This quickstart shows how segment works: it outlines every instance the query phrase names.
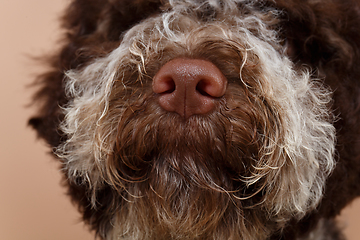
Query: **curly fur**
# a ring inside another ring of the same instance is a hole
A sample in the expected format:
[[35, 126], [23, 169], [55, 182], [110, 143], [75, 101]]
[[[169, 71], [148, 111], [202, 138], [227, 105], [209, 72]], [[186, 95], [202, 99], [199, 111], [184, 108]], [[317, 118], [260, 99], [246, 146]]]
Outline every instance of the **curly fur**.
[[[55, 70], [42, 77], [44, 86], [35, 98], [46, 101], [40, 118], [33, 118], [30, 122], [54, 148], [54, 152], [62, 162], [70, 194], [79, 205], [85, 219], [102, 239], [342, 239], [331, 220], [345, 204], [359, 194], [359, 187], [352, 187], [359, 180], [357, 144], [359, 130], [355, 123], [359, 118], [358, 77], [360, 73], [358, 47], [360, 38], [356, 24], [340, 15], [342, 11], [352, 11], [353, 18], [360, 20], [359, 7], [355, 2], [310, 1], [299, 4], [295, 1], [277, 2], [233, 0], [215, 1], [176, 0], [162, 1], [87, 1], [77, 0], [72, 3], [65, 18], [65, 26], [69, 31], [66, 43], [54, 63]], [[216, 108], [210, 114], [193, 116], [185, 121], [178, 114], [164, 111], [157, 102], [158, 95], [151, 91], [152, 79], [164, 64], [175, 58], [206, 59], [220, 68], [228, 81], [227, 93], [216, 101]], [[327, 12], [334, 9], [345, 23], [340, 26], [328, 16]], [[335, 144], [339, 161], [335, 169]], [[330, 226], [335, 230], [325, 236]], [[344, 193], [341, 199], [334, 195]], [[335, 123], [334, 114], [340, 118]]]

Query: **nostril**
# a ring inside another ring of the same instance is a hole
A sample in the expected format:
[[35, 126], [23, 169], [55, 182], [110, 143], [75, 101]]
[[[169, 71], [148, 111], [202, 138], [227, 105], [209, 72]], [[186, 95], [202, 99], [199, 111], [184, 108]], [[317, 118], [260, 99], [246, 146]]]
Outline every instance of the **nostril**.
[[165, 93], [171, 93], [175, 91], [176, 87], [176, 85], [173, 79], [170, 78], [166, 83], [166, 91], [162, 92]]
[[211, 70], [217, 72], [200, 80], [199, 80], [196, 86], [196, 91], [202, 95], [205, 96], [213, 98], [217, 98], [222, 97], [225, 93], [227, 85], [227, 81], [226, 79], [221, 73], [218, 69], [214, 70]]
[[207, 84], [205, 80], [200, 80], [198, 84], [196, 86], [196, 91], [202, 95], [205, 96], [210, 97], [214, 97], [212, 96], [207, 92], [209, 84]]
[[176, 86], [175, 82], [171, 76], [160, 76], [161, 79], [153, 82], [153, 86], [152, 87], [154, 92], [160, 94], [165, 94], [174, 92], [176, 88]]

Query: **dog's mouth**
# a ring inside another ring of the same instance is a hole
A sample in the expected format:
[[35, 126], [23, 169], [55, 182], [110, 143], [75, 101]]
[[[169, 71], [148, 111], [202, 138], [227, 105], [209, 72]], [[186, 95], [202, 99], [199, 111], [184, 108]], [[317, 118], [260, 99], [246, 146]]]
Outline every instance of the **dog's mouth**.
[[[157, 174], [172, 172], [180, 177], [186, 182], [212, 189], [224, 190], [234, 192], [243, 188], [243, 180], [250, 176], [251, 168], [261, 148], [261, 139], [260, 134], [261, 130], [254, 119], [246, 119], [250, 113], [245, 113], [246, 109], [228, 109], [233, 105], [227, 104], [225, 100], [217, 102], [216, 110], [204, 115], [194, 115], [186, 119], [174, 112], [167, 112], [158, 105], [155, 98], [140, 109], [136, 110], [132, 109], [124, 112], [124, 115], [130, 114], [119, 123], [113, 156], [107, 166], [113, 167], [117, 174], [109, 174], [120, 178], [111, 181], [123, 181], [134, 182], [149, 181], [149, 178], [156, 179], [162, 178]], [[242, 123], [234, 117], [234, 111], [244, 115]]]

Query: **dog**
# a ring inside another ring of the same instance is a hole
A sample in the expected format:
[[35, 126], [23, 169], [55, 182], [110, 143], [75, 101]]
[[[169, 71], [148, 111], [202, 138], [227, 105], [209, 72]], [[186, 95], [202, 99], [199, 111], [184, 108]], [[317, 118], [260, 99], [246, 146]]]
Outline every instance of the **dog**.
[[65, 32], [60, 49], [46, 58], [50, 69], [36, 80], [39, 87], [33, 102], [39, 106], [38, 114], [28, 121], [46, 141], [61, 164], [68, 193], [81, 212], [84, 220], [100, 239], [192, 240], [229, 239], [258, 240], [339, 240], [345, 239], [334, 219], [346, 205], [360, 194], [360, 3], [354, 0], [72, 0], [61, 21]]

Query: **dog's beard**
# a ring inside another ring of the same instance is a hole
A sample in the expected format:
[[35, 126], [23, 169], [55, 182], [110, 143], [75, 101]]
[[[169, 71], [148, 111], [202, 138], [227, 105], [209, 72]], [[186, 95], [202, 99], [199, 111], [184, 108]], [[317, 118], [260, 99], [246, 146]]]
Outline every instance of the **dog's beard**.
[[[265, 223], [264, 219], [269, 218], [268, 214], [254, 209], [264, 200], [263, 193], [265, 186], [260, 180], [249, 185], [248, 181], [256, 171], [254, 159], [259, 159], [258, 155], [262, 144], [261, 137], [264, 133], [264, 123], [255, 120], [265, 113], [254, 112], [256, 108], [249, 107], [249, 103], [238, 104], [248, 98], [237, 99], [237, 104], [218, 102], [217, 110], [205, 116], [193, 116], [185, 120], [175, 113], [165, 113], [154, 101], [150, 100], [137, 109], [133, 106], [124, 112], [118, 128], [114, 153], [106, 165], [109, 181], [118, 191], [123, 198], [123, 206], [118, 214], [118, 226], [129, 226], [116, 234], [125, 236], [127, 231], [145, 234], [154, 234], [154, 236], [139, 235], [137, 238], [171, 239], [175, 237], [198, 239], [207, 239], [216, 236], [225, 239], [237, 238], [241, 239], [248, 235], [255, 239], [254, 234], [246, 221]], [[257, 231], [263, 235], [265, 231]], [[132, 218], [137, 218], [133, 221], [128, 221]], [[263, 238], [258, 234], [259, 239]]]
[[[274, 124], [272, 128], [275, 132], [280, 120], [262, 103], [261, 111], [247, 96], [243, 93], [237, 93], [243, 96], [242, 99], [236, 99], [236, 104], [222, 102], [218, 102], [217, 110], [207, 115], [201, 116], [195, 115], [188, 119], [184, 119], [175, 113], [163, 111], [153, 99], [144, 100], [148, 103], [139, 104], [138, 110], [135, 105], [127, 109], [121, 114], [122, 117], [118, 124], [117, 134], [114, 140], [113, 155], [109, 159], [107, 165], [114, 168], [114, 172], [109, 175], [119, 179], [119, 182], [129, 181], [128, 182], [166, 178], [167, 173], [172, 172], [176, 175], [181, 176], [188, 182], [204, 188], [221, 190], [235, 191], [240, 190], [231, 184], [248, 178], [250, 174], [243, 171], [251, 171], [251, 167], [257, 164], [252, 161], [257, 158], [260, 150], [265, 143], [263, 136], [268, 136], [264, 127], [268, 124]], [[235, 88], [238, 92], [242, 92], [241, 88]], [[155, 189], [158, 184], [154, 184]], [[225, 172], [228, 176], [224, 176]]]

